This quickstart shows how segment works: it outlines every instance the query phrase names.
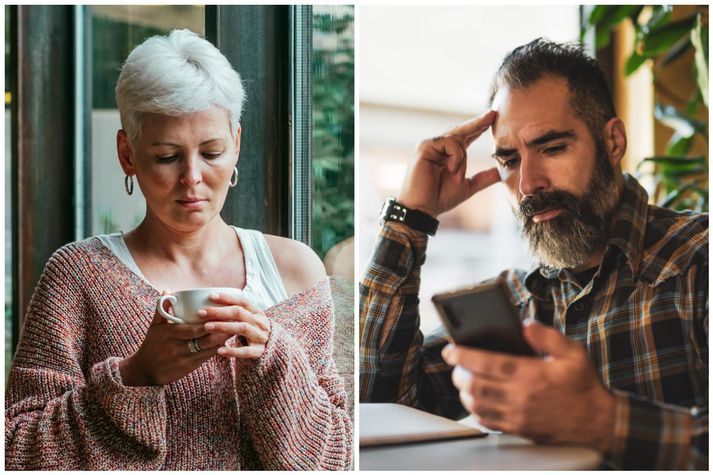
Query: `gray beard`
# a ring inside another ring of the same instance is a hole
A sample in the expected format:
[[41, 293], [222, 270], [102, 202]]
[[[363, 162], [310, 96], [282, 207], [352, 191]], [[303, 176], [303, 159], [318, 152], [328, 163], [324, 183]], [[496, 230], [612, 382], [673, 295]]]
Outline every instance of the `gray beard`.
[[619, 192], [614, 173], [605, 155], [599, 155], [594, 172], [584, 196], [577, 198], [570, 194], [568, 201], [572, 203], [571, 209], [566, 208], [555, 218], [539, 223], [533, 222], [531, 217], [520, 211], [515, 212], [520, 224], [522, 237], [527, 241], [530, 253], [544, 266], [558, 269], [575, 268], [586, 262], [596, 250], [604, 246], [608, 237], [608, 228], [612, 213], [619, 201]]

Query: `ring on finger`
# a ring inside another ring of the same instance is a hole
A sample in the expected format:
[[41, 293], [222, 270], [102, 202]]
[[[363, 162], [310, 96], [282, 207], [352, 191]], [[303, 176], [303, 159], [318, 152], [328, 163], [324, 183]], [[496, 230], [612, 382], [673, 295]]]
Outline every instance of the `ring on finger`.
[[189, 350], [192, 354], [198, 353], [202, 350], [201, 349], [196, 338], [192, 339], [187, 342]]

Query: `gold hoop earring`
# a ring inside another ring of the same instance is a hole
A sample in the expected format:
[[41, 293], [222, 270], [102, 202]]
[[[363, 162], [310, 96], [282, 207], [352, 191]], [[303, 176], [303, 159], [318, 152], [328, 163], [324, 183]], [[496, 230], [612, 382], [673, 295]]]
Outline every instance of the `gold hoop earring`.
[[134, 187], [134, 185], [133, 176], [127, 175], [126, 174], [124, 183], [125, 185], [125, 190], [128, 195], [132, 195]]
[[232, 189], [233, 188], [238, 184], [238, 180], [239, 176], [237, 167], [234, 167], [233, 174], [232, 172], [231, 177], [229, 181], [229, 185]]

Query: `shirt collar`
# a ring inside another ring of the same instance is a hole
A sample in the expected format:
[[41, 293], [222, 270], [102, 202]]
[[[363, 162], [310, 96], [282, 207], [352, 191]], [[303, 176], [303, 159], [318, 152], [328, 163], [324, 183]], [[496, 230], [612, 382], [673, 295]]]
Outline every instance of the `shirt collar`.
[[[610, 226], [609, 236], [603, 259], [618, 249], [625, 256], [634, 276], [638, 273], [644, 248], [644, 238], [647, 219], [648, 194], [636, 179], [625, 173], [623, 190], [619, 205], [613, 216]], [[525, 278], [525, 286], [531, 294], [542, 300], [547, 299], [547, 280], [563, 277], [564, 270], [545, 266], [540, 264], [531, 270]]]

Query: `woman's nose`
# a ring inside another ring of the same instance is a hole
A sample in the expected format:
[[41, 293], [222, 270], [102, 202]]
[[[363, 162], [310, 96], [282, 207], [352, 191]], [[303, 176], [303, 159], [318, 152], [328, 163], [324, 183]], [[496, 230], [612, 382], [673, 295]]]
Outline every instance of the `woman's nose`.
[[191, 155], [185, 160], [180, 179], [181, 183], [191, 186], [198, 184], [202, 181], [202, 176], [200, 168], [200, 160], [195, 155]]

